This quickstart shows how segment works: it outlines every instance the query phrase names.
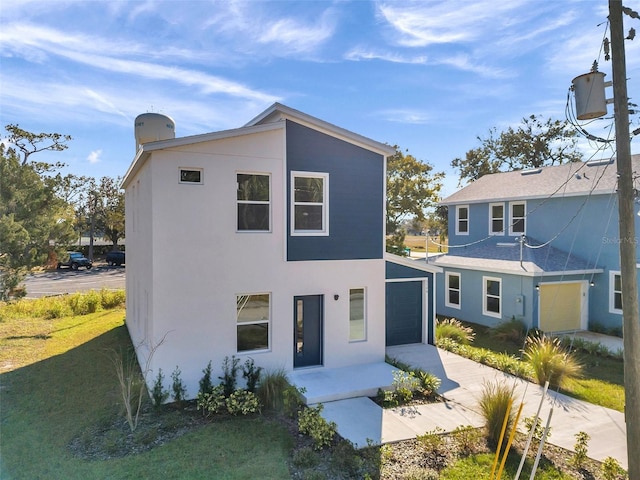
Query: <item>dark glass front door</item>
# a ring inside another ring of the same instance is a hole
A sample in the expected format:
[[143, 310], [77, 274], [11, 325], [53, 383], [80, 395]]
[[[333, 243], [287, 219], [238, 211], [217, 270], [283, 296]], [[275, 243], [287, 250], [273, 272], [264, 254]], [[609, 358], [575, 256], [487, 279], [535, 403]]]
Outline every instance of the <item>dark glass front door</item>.
[[294, 368], [310, 366], [322, 365], [322, 330], [323, 308], [323, 295], [309, 295], [307, 296], [298, 296], [294, 297]]

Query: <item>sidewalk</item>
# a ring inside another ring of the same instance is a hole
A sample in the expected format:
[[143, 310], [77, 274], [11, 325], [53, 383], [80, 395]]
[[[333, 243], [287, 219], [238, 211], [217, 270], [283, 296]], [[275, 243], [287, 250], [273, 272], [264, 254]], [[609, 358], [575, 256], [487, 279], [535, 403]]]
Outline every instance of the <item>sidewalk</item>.
[[[442, 380], [439, 392], [447, 401], [432, 404], [391, 409], [383, 409], [365, 396], [356, 396], [335, 401], [325, 401], [322, 414], [325, 419], [336, 422], [339, 434], [361, 448], [369, 443], [382, 444], [415, 438], [419, 434], [439, 428], [449, 432], [462, 425], [483, 426], [483, 419], [478, 410], [477, 403], [485, 382], [500, 379], [515, 387], [516, 408], [524, 401], [522, 418], [535, 415], [542, 396], [542, 387], [429, 345], [417, 344], [387, 348], [387, 356], [432, 373]], [[597, 406], [550, 391], [543, 403], [541, 414], [543, 425], [553, 407], [550, 443], [572, 451], [575, 443], [575, 434], [582, 431], [590, 435], [588, 457], [601, 461], [610, 456], [616, 459], [624, 468], [628, 468], [624, 415], [620, 412]], [[332, 377], [326, 388], [312, 376], [313, 372], [299, 374], [294, 383], [301, 385], [315, 385], [317, 398], [322, 398], [324, 389], [333, 390], [337, 384], [345, 384], [364, 376], [360, 367], [356, 369], [336, 369], [330, 374], [345, 377], [341, 382]], [[390, 373], [383, 369], [378, 371], [378, 381], [380, 385], [391, 385]]]

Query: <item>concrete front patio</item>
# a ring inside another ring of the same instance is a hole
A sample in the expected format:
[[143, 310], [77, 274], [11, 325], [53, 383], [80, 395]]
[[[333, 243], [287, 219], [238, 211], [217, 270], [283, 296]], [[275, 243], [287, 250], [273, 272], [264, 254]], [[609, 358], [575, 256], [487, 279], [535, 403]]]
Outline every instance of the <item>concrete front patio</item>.
[[[388, 388], [392, 385], [394, 367], [383, 362], [337, 369], [309, 369], [296, 371], [290, 375], [290, 381], [297, 386], [306, 388], [305, 396], [308, 404], [324, 403], [323, 415], [325, 419], [336, 422], [339, 435], [361, 448], [369, 443], [382, 444], [415, 438], [419, 434], [439, 428], [449, 432], [462, 425], [482, 426], [483, 420], [478, 411], [477, 403], [485, 382], [500, 380], [514, 386], [516, 403], [524, 402], [523, 418], [534, 415], [542, 397], [542, 387], [429, 345], [417, 344], [386, 348], [388, 356], [437, 375], [442, 381], [439, 391], [446, 401], [432, 404], [384, 410], [367, 397], [374, 396], [379, 388]], [[576, 433], [583, 431], [590, 435], [588, 457], [601, 461], [610, 456], [618, 460], [623, 467], [627, 468], [626, 428], [623, 413], [577, 400], [555, 392], [549, 392], [543, 403], [541, 415], [545, 421], [553, 408], [551, 443], [569, 450], [573, 449]]]

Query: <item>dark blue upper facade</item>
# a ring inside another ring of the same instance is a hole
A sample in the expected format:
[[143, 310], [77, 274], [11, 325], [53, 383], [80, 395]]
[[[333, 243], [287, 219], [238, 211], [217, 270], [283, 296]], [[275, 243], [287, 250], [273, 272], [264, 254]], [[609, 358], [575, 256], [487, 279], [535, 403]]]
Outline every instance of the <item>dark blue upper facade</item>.
[[[312, 129], [287, 119], [286, 124], [287, 201], [287, 261], [369, 259], [379, 259], [384, 256], [384, 185], [385, 165], [384, 156], [380, 154]], [[291, 226], [291, 172], [305, 172], [328, 174], [328, 234], [315, 236], [293, 236]]]

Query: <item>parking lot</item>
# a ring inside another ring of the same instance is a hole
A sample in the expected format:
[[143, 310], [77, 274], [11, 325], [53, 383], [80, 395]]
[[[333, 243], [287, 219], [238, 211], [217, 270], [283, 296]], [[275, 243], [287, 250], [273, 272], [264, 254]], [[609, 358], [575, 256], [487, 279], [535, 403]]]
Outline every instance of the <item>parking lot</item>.
[[125, 289], [125, 266], [109, 266], [101, 264], [94, 265], [89, 271], [83, 268], [79, 270], [64, 269], [28, 275], [24, 282], [27, 290], [26, 298], [34, 298], [93, 290], [108, 289]]

